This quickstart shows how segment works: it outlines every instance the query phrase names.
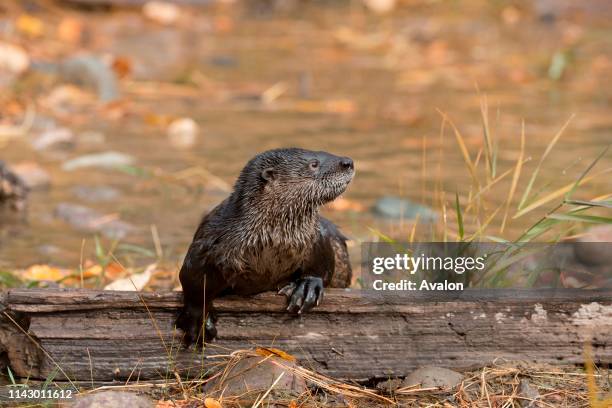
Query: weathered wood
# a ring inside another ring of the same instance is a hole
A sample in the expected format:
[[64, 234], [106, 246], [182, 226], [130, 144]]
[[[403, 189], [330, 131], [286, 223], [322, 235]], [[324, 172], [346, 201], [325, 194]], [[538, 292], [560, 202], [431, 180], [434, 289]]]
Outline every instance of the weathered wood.
[[[409, 296], [385, 297], [369, 295], [353, 290], [329, 290], [321, 306], [299, 319], [284, 313], [285, 299], [270, 292], [250, 298], [219, 298], [215, 304], [219, 313], [218, 340], [207, 348], [204, 361], [195, 350], [184, 350], [180, 347], [179, 334], [173, 328], [173, 322], [182, 299], [179, 292], [149, 293], [73, 290], [16, 289], [4, 293], [0, 299], [3, 308], [0, 318], [0, 352], [17, 376], [43, 379], [59, 365], [71, 379], [103, 381], [133, 379], [159, 379], [173, 376], [173, 370], [192, 376], [211, 367], [215, 355], [255, 346], [274, 346], [295, 355], [304, 365], [338, 378], [366, 379], [376, 377], [401, 376], [421, 365], [436, 365], [454, 368], [466, 368], [488, 364], [497, 358], [555, 363], [582, 364], [584, 341], [591, 341], [596, 362], [612, 364], [612, 290], [468, 290], [456, 293], [430, 292], [414, 292]], [[20, 324], [28, 334], [18, 329], [16, 323]]]

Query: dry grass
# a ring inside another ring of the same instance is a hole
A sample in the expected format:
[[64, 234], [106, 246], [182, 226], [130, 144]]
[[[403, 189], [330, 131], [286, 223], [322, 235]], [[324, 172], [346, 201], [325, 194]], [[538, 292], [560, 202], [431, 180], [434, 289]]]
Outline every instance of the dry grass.
[[[533, 407], [585, 407], [602, 408], [612, 406], [611, 383], [612, 370], [606, 369], [597, 369], [591, 364], [586, 364], [586, 370], [579, 367], [564, 367], [500, 361], [478, 370], [463, 372], [464, 380], [454, 389], [423, 388], [418, 386], [401, 387], [389, 392], [384, 392], [372, 386], [364, 386], [354, 383], [340, 381], [301, 367], [295, 367], [278, 359], [268, 360], [260, 350], [239, 350], [225, 356], [225, 363], [218, 366], [218, 373], [209, 379], [188, 381], [179, 378], [169, 379], [162, 384], [128, 384], [117, 387], [101, 387], [90, 392], [112, 389], [143, 391], [159, 398], [158, 408], [183, 407], [220, 406], [225, 408], [252, 407], [409, 407], [525, 407], [534, 402]], [[215, 400], [202, 392], [202, 386], [213, 378], [228, 376], [231, 370], [241, 359], [262, 356], [261, 362], [269, 361], [285, 370], [281, 375], [291, 375], [302, 377], [308, 385], [308, 390], [298, 395], [286, 391], [274, 389], [275, 382], [268, 389], [256, 390], [247, 394], [230, 396], [215, 394]], [[527, 395], [520, 384], [528, 383], [531, 390], [535, 390], [539, 396]]]

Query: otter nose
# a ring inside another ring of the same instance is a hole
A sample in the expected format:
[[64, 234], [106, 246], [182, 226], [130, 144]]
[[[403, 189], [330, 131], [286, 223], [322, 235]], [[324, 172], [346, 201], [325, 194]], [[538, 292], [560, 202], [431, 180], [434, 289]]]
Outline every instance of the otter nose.
[[352, 169], [354, 168], [354, 164], [352, 159], [347, 157], [345, 157], [341, 159], [340, 164], [343, 169]]

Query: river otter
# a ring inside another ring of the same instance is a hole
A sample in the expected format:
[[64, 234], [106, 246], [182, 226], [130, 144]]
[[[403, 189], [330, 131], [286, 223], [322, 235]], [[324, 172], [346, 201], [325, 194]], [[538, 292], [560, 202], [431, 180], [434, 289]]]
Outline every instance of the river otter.
[[184, 306], [175, 324], [184, 331], [183, 341], [186, 347], [195, 342], [202, 344], [203, 309], [206, 314], [204, 340], [210, 342], [216, 335], [216, 330], [212, 302], [218, 296], [227, 294], [250, 295], [270, 290], [278, 290], [288, 298], [288, 312], [301, 314], [321, 302], [324, 286], [346, 287], [350, 284], [351, 272], [345, 238], [333, 223], [319, 215], [318, 207], [331, 201], [344, 192], [354, 175], [354, 165], [350, 158], [296, 148], [286, 148], [262, 152], [249, 161], [236, 181], [232, 194], [203, 218], [196, 232], [180, 271], [180, 278], [184, 295]]

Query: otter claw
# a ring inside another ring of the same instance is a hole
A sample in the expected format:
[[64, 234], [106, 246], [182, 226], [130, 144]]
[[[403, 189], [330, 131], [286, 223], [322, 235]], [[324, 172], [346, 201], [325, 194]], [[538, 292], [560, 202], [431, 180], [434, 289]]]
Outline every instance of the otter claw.
[[301, 314], [308, 311], [319, 304], [323, 296], [323, 280], [319, 277], [304, 277], [296, 282], [288, 285], [281, 289], [282, 293], [287, 295], [289, 302], [287, 309], [290, 313], [294, 313]]
[[279, 290], [278, 293], [279, 295], [283, 295], [287, 297], [288, 298], [290, 298], [294, 291], [296, 287], [297, 286], [295, 282], [291, 282]]
[[183, 344], [186, 349], [192, 344], [195, 343], [197, 347], [202, 347], [204, 342], [211, 342], [217, 337], [217, 331], [215, 323], [216, 319], [213, 313], [208, 314], [204, 327], [204, 339], [202, 335], [202, 314], [200, 311], [184, 310], [177, 320], [176, 324], [178, 328], [182, 329], [184, 333], [183, 340]]

